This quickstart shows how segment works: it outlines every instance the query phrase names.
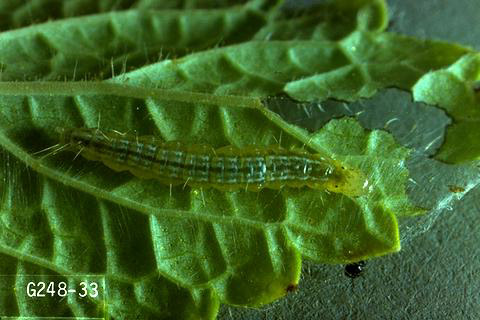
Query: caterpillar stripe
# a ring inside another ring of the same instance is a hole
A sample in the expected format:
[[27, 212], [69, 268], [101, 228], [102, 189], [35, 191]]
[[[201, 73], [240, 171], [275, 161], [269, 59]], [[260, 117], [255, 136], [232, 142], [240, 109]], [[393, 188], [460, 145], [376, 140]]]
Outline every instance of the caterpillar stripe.
[[277, 146], [263, 147], [253, 146], [241, 149], [230, 146], [215, 149], [207, 145], [185, 145], [179, 142], [163, 142], [151, 136], [139, 137], [111, 130], [107, 131], [89, 128], [57, 128], [61, 144], [91, 160], [101, 161], [107, 166], [117, 171], [127, 170], [139, 178], [155, 178], [168, 185], [186, 184], [192, 187], [211, 187], [224, 191], [233, 191], [243, 189], [250, 191], [258, 191], [264, 188], [279, 189], [283, 187], [306, 187], [342, 193], [351, 196], [358, 196], [364, 193], [367, 182], [366, 177], [358, 170], [342, 166], [339, 162], [322, 155], [309, 153], [302, 150], [288, 150]]

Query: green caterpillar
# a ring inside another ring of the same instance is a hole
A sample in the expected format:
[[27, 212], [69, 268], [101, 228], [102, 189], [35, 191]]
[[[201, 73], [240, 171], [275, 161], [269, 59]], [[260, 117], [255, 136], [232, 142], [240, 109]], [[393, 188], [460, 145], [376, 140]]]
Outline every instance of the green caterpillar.
[[136, 176], [142, 178], [155, 178], [168, 185], [184, 184], [193, 187], [211, 187], [224, 191], [246, 190], [251, 191], [259, 191], [264, 188], [277, 189], [285, 187], [307, 187], [341, 193], [350, 196], [358, 196], [366, 193], [367, 179], [363, 173], [353, 168], [347, 168], [337, 161], [320, 154], [312, 154], [302, 150], [289, 150], [276, 146], [261, 147], [253, 146], [241, 149], [229, 146], [216, 149], [207, 145], [185, 145], [179, 142], [163, 142], [151, 136], [138, 137], [134, 135], [123, 134], [113, 130], [103, 130], [92, 128], [57, 128], [61, 144], [77, 152], [87, 159], [101, 161], [107, 166], [117, 171], [127, 170]]

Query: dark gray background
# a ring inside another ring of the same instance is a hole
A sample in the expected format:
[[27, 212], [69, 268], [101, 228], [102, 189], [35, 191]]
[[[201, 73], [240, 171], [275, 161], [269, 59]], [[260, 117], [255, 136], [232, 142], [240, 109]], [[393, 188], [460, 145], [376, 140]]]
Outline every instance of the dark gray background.
[[[322, 105], [323, 109], [331, 111], [324, 113], [316, 106], [306, 106], [299, 111], [277, 110], [287, 118], [294, 119], [299, 125], [314, 128], [333, 115], [354, 114], [364, 109], [358, 120], [367, 128], [386, 128], [395, 135], [399, 142], [414, 148], [419, 152], [408, 162], [413, 181], [409, 186], [409, 194], [416, 203], [429, 205], [435, 208], [428, 216], [401, 221], [402, 252], [368, 261], [363, 277], [352, 280], [343, 276], [343, 266], [320, 265], [305, 261], [298, 291], [260, 310], [222, 306], [218, 319], [437, 319], [480, 319], [480, 208], [479, 165], [450, 166], [427, 159], [424, 154], [432, 154], [442, 141], [443, 128], [449, 123], [449, 119], [441, 110], [411, 101], [411, 94], [388, 88], [372, 99], [349, 105], [331, 102]], [[480, 49], [480, 0], [430, 0], [426, 1], [410, 0], [391, 0], [389, 4], [391, 20], [389, 30], [418, 37], [445, 40]], [[452, 193], [448, 188], [453, 185], [466, 186], [466, 193]]]

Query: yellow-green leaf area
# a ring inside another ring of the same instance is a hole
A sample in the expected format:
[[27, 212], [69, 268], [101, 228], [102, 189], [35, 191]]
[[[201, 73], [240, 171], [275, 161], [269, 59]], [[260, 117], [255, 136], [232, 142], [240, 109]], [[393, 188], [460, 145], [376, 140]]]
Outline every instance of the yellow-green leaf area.
[[[288, 231], [295, 244], [299, 247], [303, 255], [315, 260], [330, 263], [346, 263], [400, 250], [397, 218], [421, 214], [426, 211], [412, 205], [406, 193], [406, 185], [409, 175], [405, 161], [411, 151], [399, 146], [389, 134], [380, 130], [370, 132], [360, 127], [355, 119], [348, 119], [332, 120], [315, 134], [311, 135], [300, 129], [286, 125], [286, 131], [292, 131], [296, 135], [305, 135], [312, 148], [331, 154], [346, 164], [361, 169], [368, 177], [368, 194], [359, 197], [350, 198], [337, 194], [328, 194], [318, 195], [313, 191], [300, 192], [288, 190], [289, 193], [295, 192], [296, 197], [288, 202], [293, 211], [289, 215]], [[303, 215], [302, 211], [309, 211], [313, 214]]]

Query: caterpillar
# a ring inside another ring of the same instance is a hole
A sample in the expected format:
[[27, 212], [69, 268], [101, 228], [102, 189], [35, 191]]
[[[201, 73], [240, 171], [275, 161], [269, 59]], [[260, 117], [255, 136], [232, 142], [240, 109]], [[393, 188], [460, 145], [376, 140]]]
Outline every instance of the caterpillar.
[[232, 146], [228, 146], [217, 149], [207, 145], [185, 145], [179, 142], [164, 142], [152, 136], [138, 136], [120, 133], [114, 130], [102, 130], [95, 128], [59, 128], [55, 130], [59, 134], [60, 148], [74, 151], [90, 160], [101, 161], [108, 167], [116, 171], [129, 171], [137, 177], [149, 179], [154, 178], [169, 186], [183, 184], [192, 187], [209, 187], [224, 191], [234, 191], [242, 189], [249, 191], [259, 191], [264, 188], [277, 189], [285, 187], [307, 187], [341, 193], [350, 196], [358, 196], [364, 194], [368, 183], [364, 174], [357, 169], [347, 168], [337, 161], [323, 155], [309, 153], [303, 150], [289, 150], [276, 146], [261, 147], [255, 146], [240, 149]]

